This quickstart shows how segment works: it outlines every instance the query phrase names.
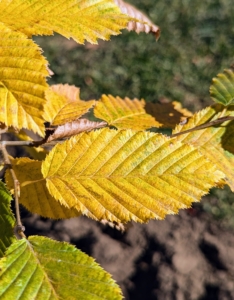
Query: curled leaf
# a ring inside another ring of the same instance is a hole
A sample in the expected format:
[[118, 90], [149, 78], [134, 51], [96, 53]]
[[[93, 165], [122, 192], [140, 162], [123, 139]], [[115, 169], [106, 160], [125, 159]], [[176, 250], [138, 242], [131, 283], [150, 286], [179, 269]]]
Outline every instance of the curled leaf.
[[73, 121], [57, 127], [52, 135], [50, 135], [47, 141], [48, 142], [55, 140], [66, 138], [67, 138], [85, 131], [89, 131], [95, 129], [101, 128], [106, 126], [108, 124], [105, 122], [94, 122], [87, 119], [81, 119], [79, 120]]
[[136, 8], [132, 5], [127, 3], [122, 0], [114, 0], [115, 3], [119, 6], [122, 13], [126, 14], [131, 17], [137, 19], [133, 21], [129, 21], [127, 29], [130, 31], [135, 31], [138, 33], [142, 32], [149, 33], [153, 33], [155, 36], [157, 41], [159, 39], [160, 35], [160, 28], [156, 25], [142, 12]]

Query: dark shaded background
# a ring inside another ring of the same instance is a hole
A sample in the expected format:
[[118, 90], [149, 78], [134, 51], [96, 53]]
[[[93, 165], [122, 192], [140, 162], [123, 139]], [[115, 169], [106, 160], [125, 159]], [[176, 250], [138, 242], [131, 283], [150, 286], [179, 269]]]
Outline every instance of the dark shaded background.
[[[161, 26], [162, 34], [160, 40], [156, 43], [153, 36], [149, 35], [124, 32], [121, 36], [111, 38], [111, 42], [100, 41], [99, 45], [78, 45], [59, 36], [34, 38], [42, 47], [54, 73], [49, 83], [69, 83], [81, 87], [81, 99], [99, 98], [101, 94], [105, 93], [114, 95], [143, 98], [147, 101], [181, 101], [185, 107], [195, 111], [211, 104], [208, 91], [212, 77], [233, 63], [234, 37], [234, 6], [232, 0], [210, 0], [206, 1], [194, 0], [159, 0], [129, 1], [148, 14], [154, 22]], [[208, 299], [229, 300], [234, 299], [234, 239], [233, 235], [234, 217], [234, 205], [233, 196], [227, 187], [225, 190], [213, 191], [192, 209], [182, 212], [177, 216], [167, 217], [165, 221], [152, 221], [145, 225], [134, 224], [124, 233], [82, 217], [64, 221], [47, 220], [28, 213], [22, 209], [27, 234], [43, 234], [59, 240], [69, 241], [88, 254], [93, 255], [104, 268], [111, 273], [121, 286], [127, 300], [145, 300], [157, 299], [161, 300], [186, 299], [203, 300]]]

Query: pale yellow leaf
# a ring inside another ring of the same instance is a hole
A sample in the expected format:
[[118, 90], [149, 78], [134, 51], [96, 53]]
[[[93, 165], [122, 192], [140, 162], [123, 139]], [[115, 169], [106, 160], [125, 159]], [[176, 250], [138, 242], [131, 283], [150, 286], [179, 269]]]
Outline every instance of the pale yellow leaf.
[[129, 31], [135, 31], [138, 33], [142, 32], [149, 33], [153, 33], [157, 40], [160, 36], [160, 28], [155, 24], [142, 12], [138, 9], [132, 5], [122, 0], [114, 0], [114, 1], [120, 8], [122, 12], [137, 20], [131, 21], [129, 22], [127, 27]]
[[51, 35], [56, 32], [68, 38], [72, 38], [79, 43], [83, 43], [86, 40], [92, 43], [96, 43], [98, 38], [106, 40], [112, 35], [120, 34], [120, 30], [126, 27], [130, 18], [127, 16], [121, 13], [119, 7], [115, 4], [113, 0], [45, 0], [25, 0], [27, 1], [17, 0], [12, 1], [6, 0], [2, 0], [0, 3], [0, 21], [5, 23], [13, 29], [24, 33], [30, 37], [33, 35]]
[[[81, 215], [77, 210], [73, 208], [69, 208], [65, 203], [61, 204], [60, 202], [55, 200], [49, 193], [46, 187], [46, 183], [42, 176], [41, 169], [41, 164], [42, 162], [29, 159], [30, 158], [21, 158], [17, 159], [12, 159], [11, 163], [18, 179], [20, 183], [20, 203], [24, 205], [30, 212], [38, 214], [44, 217], [56, 219], [70, 218], [75, 217]], [[7, 185], [10, 189], [14, 189], [12, 178], [8, 170], [6, 173], [6, 179]]]
[[[230, 122], [227, 122], [221, 125], [215, 126], [200, 130], [197, 130], [177, 136], [176, 139], [185, 143], [189, 143], [198, 148], [201, 153], [206, 157], [220, 170], [225, 174], [225, 178], [227, 183], [231, 188], [234, 192], [234, 143], [233, 139], [234, 133], [234, 128]], [[189, 120], [187, 124], [183, 125], [178, 125], [173, 132], [175, 134], [182, 132], [203, 124], [216, 120], [219, 118], [227, 116], [234, 116], [234, 107], [230, 106], [229, 108], [224, 110], [224, 106], [220, 105], [215, 105], [215, 106], [207, 108], [197, 113], [191, 118]]]
[[44, 118], [52, 124], [50, 125], [62, 125], [68, 122], [71, 122], [79, 118], [90, 110], [95, 104], [95, 100], [88, 101], [84, 101], [80, 100], [80, 92], [79, 88], [65, 84], [57, 84], [59, 85], [54, 85], [47, 89], [46, 94], [47, 103], [45, 107]]
[[128, 98], [122, 99], [119, 97], [114, 97], [110, 95], [106, 96], [107, 95], [102, 95], [101, 99], [97, 103], [94, 109], [94, 115], [98, 118], [106, 121], [110, 126], [114, 126], [120, 129], [126, 129], [143, 130], [154, 127], [159, 127], [162, 125], [154, 119], [151, 115], [147, 114], [144, 108], [145, 104], [145, 101], [136, 99], [132, 100]]
[[48, 76], [47, 66], [47, 62], [41, 54], [41, 49], [31, 40], [27, 38], [24, 34], [10, 30], [4, 25], [0, 23], [1, 38], [0, 41], [0, 122], [4, 123], [8, 126], [12, 126], [18, 129], [25, 128], [29, 129], [42, 136], [44, 135], [44, 121], [42, 115], [43, 111], [43, 107], [46, 101], [44, 97], [44, 93], [47, 87], [45, 76]]
[[131, 220], [143, 222], [156, 218], [163, 219], [165, 215], [177, 213], [180, 208], [188, 208], [193, 201], [199, 201], [202, 195], [206, 194], [210, 188], [216, 185], [224, 176], [223, 172], [218, 171], [215, 165], [206, 160], [204, 156], [191, 145], [183, 144], [175, 139], [170, 139], [162, 135], [148, 132], [125, 130], [111, 130], [107, 128], [87, 133], [82, 133], [61, 144], [54, 147], [42, 165], [42, 173], [47, 182], [47, 186], [51, 194], [60, 202], [66, 203], [68, 207], [74, 207], [85, 215], [101, 220], [105, 219], [114, 222], [127, 222]]
[[176, 101], [172, 101], [174, 102], [164, 103], [146, 103], [145, 109], [147, 113], [153, 116], [157, 121], [161, 123], [163, 128], [175, 128], [175, 126], [181, 122], [186, 121], [186, 119], [192, 116], [192, 113], [186, 109], [182, 107], [181, 103]]

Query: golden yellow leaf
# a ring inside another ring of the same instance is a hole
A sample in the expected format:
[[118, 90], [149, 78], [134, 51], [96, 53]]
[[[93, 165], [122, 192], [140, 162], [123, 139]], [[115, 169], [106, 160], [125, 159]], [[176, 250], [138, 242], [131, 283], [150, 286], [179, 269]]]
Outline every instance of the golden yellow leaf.
[[134, 30], [138, 33], [142, 32], [149, 33], [153, 33], [157, 40], [160, 36], [160, 28], [156, 25], [142, 12], [138, 9], [132, 5], [122, 0], [114, 0], [115, 2], [120, 8], [122, 12], [136, 19], [137, 20], [131, 21], [128, 24], [128, 25], [127, 29], [130, 31]]
[[182, 107], [181, 103], [176, 101], [172, 101], [174, 102], [164, 103], [149, 103], [151, 102], [146, 103], [145, 109], [147, 113], [153, 116], [157, 121], [161, 123], [163, 128], [173, 128], [182, 121], [183, 121], [187, 118], [192, 116], [192, 113], [186, 109]]
[[[200, 130], [197, 130], [177, 136], [176, 139], [185, 143], [191, 144], [195, 147], [220, 170], [225, 174], [225, 179], [227, 183], [231, 188], [234, 192], [234, 156], [233, 147], [231, 150], [231, 145], [233, 145], [234, 128], [230, 122], [227, 122], [219, 126], [215, 126]], [[185, 131], [205, 123], [210, 122], [222, 117], [229, 116], [234, 116], [233, 106], [231, 106], [227, 109], [224, 110], [224, 106], [220, 105], [215, 105], [215, 106], [207, 108], [197, 113], [191, 118], [189, 120], [187, 124], [183, 125], [178, 125], [173, 132], [175, 134]], [[229, 137], [232, 136], [232, 138], [229, 142], [229, 146], [224, 146], [228, 143], [227, 132]]]
[[80, 89], [74, 86], [71, 86], [67, 84], [63, 85], [64, 84], [57, 84], [59, 85], [54, 85], [47, 89], [46, 94], [47, 103], [45, 107], [44, 118], [52, 124], [50, 125], [62, 125], [68, 122], [71, 122], [79, 118], [86, 113], [95, 105], [95, 100], [88, 101], [84, 101], [80, 100]]
[[45, 79], [48, 75], [47, 66], [47, 62], [41, 54], [41, 50], [33, 41], [29, 39], [23, 34], [19, 32], [15, 32], [9, 29], [4, 25], [0, 23], [1, 38], [0, 41], [0, 122], [4, 123], [8, 126], [12, 126], [18, 129], [25, 128], [29, 129], [42, 136], [44, 135], [44, 121], [42, 115], [45, 102], [44, 94], [47, 84]]
[[216, 166], [205, 159], [198, 150], [191, 146], [155, 133], [127, 130], [111, 130], [106, 128], [89, 133], [81, 133], [62, 144], [56, 145], [42, 164], [42, 173], [47, 182], [48, 189], [54, 198], [70, 207], [74, 207], [85, 215], [101, 220], [105, 219], [114, 222], [127, 222], [131, 220], [145, 222], [154, 218], [163, 219], [165, 215], [177, 213], [179, 209], [189, 207], [193, 201], [197, 201], [212, 187], [223, 178], [224, 174], [217, 170]]
[[79, 43], [83, 43], [86, 40], [92, 43], [96, 43], [98, 38], [106, 40], [112, 35], [120, 34], [120, 30], [126, 27], [130, 18], [127, 16], [121, 13], [119, 7], [111, 0], [54, 0], [26, 0], [28, 1], [16, 0], [12, 1], [6, 0], [2, 0], [0, 3], [0, 21], [11, 27], [12, 29], [23, 32], [30, 37], [33, 35], [51, 35], [56, 32], [68, 38], [72, 38]]
[[[21, 158], [17, 159], [12, 159], [13, 168], [20, 183], [20, 203], [24, 205], [30, 212], [38, 214], [44, 217], [56, 219], [70, 218], [75, 217], [81, 215], [77, 210], [73, 208], [68, 208], [65, 202], [62, 204], [51, 196], [46, 187], [46, 183], [42, 175], [41, 170], [41, 166], [42, 162], [29, 159], [30, 158]], [[6, 179], [7, 185], [9, 189], [13, 189], [13, 183], [12, 178], [8, 170], [6, 173]]]
[[122, 99], [119, 97], [114, 97], [110, 95], [106, 96], [107, 95], [102, 95], [101, 99], [97, 103], [94, 109], [94, 114], [96, 117], [106, 121], [110, 126], [114, 126], [120, 129], [125, 129], [144, 130], [153, 127], [159, 127], [162, 125], [154, 119], [151, 115], [147, 114], [144, 108], [145, 104], [145, 101], [136, 99], [132, 100], [128, 98]]

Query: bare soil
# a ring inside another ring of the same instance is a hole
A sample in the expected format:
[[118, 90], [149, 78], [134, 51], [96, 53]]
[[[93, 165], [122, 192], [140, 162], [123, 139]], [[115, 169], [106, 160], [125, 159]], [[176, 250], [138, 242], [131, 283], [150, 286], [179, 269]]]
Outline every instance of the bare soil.
[[112, 228], [83, 217], [66, 220], [55, 221], [42, 218], [38, 216], [26, 214], [24, 220], [27, 230], [26, 234], [34, 234], [45, 235], [55, 239], [70, 242], [89, 255], [93, 256], [104, 269], [111, 273], [122, 289], [126, 300], [234, 300], [234, 238], [233, 231], [222, 227], [205, 213], [192, 209], [186, 211], [182, 211], [179, 215], [167, 217], [165, 221], [151, 221], [147, 224], [133, 224], [124, 233]]

